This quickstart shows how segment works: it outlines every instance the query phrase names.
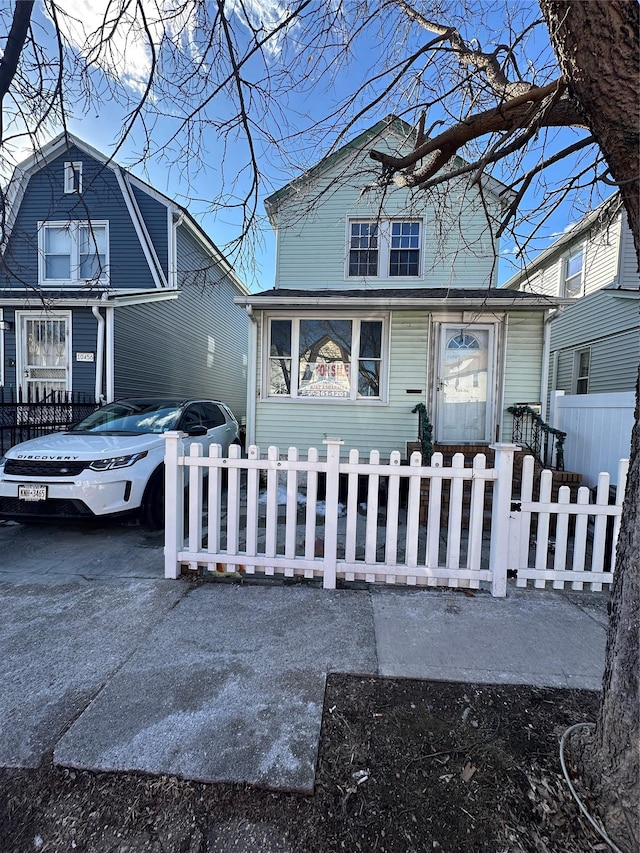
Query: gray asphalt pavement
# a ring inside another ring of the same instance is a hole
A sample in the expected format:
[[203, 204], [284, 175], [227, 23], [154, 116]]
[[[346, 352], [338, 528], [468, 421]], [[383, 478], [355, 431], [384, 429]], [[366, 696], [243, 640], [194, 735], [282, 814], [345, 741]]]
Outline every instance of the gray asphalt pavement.
[[328, 591], [304, 585], [240, 585], [164, 580], [162, 537], [134, 527], [29, 527], [0, 523], [0, 648], [0, 766], [37, 767], [49, 752], [60, 765], [97, 770], [138, 770], [200, 780], [248, 782], [269, 788], [310, 792], [313, 788], [326, 676], [328, 672], [487, 683], [520, 683], [541, 686], [601, 689], [607, 619], [606, 594], [510, 589], [506, 599], [495, 599], [483, 592], [375, 588]]

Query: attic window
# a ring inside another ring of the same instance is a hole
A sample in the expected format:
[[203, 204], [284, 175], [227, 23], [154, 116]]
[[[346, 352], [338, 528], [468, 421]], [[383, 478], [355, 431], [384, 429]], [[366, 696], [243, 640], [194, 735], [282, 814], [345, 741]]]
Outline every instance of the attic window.
[[82, 193], [82, 162], [65, 162], [64, 167], [64, 190], [65, 194], [76, 193]]

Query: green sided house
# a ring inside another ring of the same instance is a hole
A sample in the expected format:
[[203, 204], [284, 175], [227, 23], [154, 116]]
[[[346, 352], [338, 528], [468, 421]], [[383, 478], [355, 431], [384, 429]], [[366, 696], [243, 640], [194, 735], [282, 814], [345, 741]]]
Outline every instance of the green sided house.
[[266, 200], [267, 213], [277, 236], [276, 286], [271, 290], [236, 298], [251, 317], [248, 404], [248, 442], [262, 447], [320, 447], [327, 436], [343, 439], [345, 449], [378, 450], [385, 456], [396, 449], [404, 455], [418, 434], [417, 403], [425, 405], [434, 429], [435, 445], [462, 445], [470, 448], [511, 439], [511, 417], [506, 410], [515, 403], [538, 402], [546, 396], [546, 318], [565, 299], [496, 288], [498, 249], [490, 228], [510, 199], [503, 185], [488, 179], [479, 188], [464, 177], [429, 191], [403, 188], [388, 180], [368, 154], [374, 148], [400, 153], [413, 146], [414, 130], [401, 120], [389, 116]]

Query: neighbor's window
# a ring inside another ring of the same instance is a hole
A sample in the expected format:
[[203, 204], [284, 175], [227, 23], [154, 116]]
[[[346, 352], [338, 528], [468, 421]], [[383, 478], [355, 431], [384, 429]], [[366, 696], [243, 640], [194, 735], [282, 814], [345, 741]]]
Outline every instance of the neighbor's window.
[[567, 297], [579, 296], [582, 286], [583, 253], [582, 248], [568, 257], [564, 259], [563, 295]]
[[590, 349], [585, 349], [575, 352], [575, 394], [587, 394], [588, 390], [590, 366]]
[[378, 222], [366, 221], [350, 221], [349, 228], [348, 277], [397, 277], [414, 278], [420, 276], [421, 266], [421, 250], [422, 230], [420, 221], [384, 220]]
[[343, 399], [380, 398], [383, 338], [383, 321], [316, 318], [300, 319], [272, 319], [270, 325], [269, 354], [269, 396], [287, 396], [299, 398], [318, 398]]
[[82, 192], [82, 162], [64, 162], [64, 192], [65, 194]]
[[39, 234], [40, 260], [39, 276], [41, 284], [79, 281], [103, 280], [107, 277], [108, 261], [108, 223], [92, 223], [72, 221], [64, 223], [45, 223], [40, 225]]

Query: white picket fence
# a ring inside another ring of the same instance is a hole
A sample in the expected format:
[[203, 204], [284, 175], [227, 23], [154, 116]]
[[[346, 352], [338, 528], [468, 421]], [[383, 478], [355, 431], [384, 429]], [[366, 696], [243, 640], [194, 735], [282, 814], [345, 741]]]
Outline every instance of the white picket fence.
[[[355, 449], [341, 457], [342, 441], [328, 438], [323, 459], [314, 447], [302, 458], [296, 448], [290, 448], [285, 459], [274, 446], [264, 456], [258, 447], [251, 446], [245, 459], [234, 446], [225, 458], [216, 445], [205, 458], [201, 445], [194, 444], [186, 454], [182, 433], [166, 433], [166, 486], [165, 577], [176, 578], [184, 571], [223, 575], [318, 579], [325, 588], [335, 588], [338, 582], [355, 582], [478, 588], [487, 585], [495, 596], [505, 596], [508, 570], [517, 571], [518, 583], [544, 586], [547, 581], [600, 588], [611, 580], [610, 568], [593, 561], [605, 553], [607, 516], [615, 520], [609, 538], [617, 536], [624, 484], [619, 489], [615, 505], [608, 504], [608, 480], [587, 510], [589, 491], [580, 491], [577, 504], [570, 504], [562, 488], [557, 503], [552, 503], [544, 475], [538, 503], [532, 502], [533, 478], [525, 473], [520, 501], [512, 507], [514, 445], [494, 444], [494, 467], [487, 468], [485, 455], [477, 454], [467, 468], [463, 454], [455, 454], [450, 466], [444, 467], [442, 454], [435, 453], [429, 466], [422, 466], [420, 454], [415, 452], [406, 466], [397, 452], [385, 463], [375, 449], [364, 462]], [[569, 535], [569, 516], [578, 518]], [[590, 528], [589, 517], [596, 519], [593, 532]], [[530, 471], [527, 459], [522, 469]]]
[[592, 591], [601, 591], [603, 586], [612, 582], [615, 559], [615, 545], [617, 541], [628, 470], [628, 459], [620, 460], [613, 504], [610, 495], [610, 475], [606, 472], [600, 473], [594, 502], [591, 502], [592, 491], [585, 486], [578, 488], [576, 501], [571, 503], [571, 490], [566, 486], [560, 487], [557, 502], [552, 501], [552, 471], [546, 470], [541, 472], [539, 480], [539, 497], [533, 501], [534, 483], [534, 458], [529, 456], [523, 460], [520, 499], [512, 503], [511, 522], [509, 541], [509, 568], [516, 573], [518, 586], [527, 586], [528, 581], [534, 581], [535, 588], [545, 588], [550, 581], [555, 589], [563, 589], [569, 582], [573, 590], [583, 590], [586, 583]]

